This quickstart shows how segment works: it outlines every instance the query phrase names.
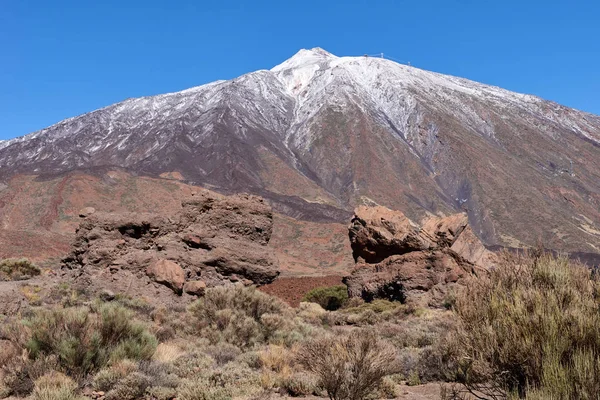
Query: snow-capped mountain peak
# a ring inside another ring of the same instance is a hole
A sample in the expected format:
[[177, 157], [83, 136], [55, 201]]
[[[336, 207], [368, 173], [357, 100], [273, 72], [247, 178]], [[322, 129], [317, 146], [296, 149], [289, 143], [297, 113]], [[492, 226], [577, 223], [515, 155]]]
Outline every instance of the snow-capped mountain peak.
[[487, 244], [537, 240], [544, 225], [557, 227], [544, 243], [571, 243], [562, 249], [583, 252], [600, 247], [600, 179], [600, 118], [531, 96], [374, 57], [338, 57], [319, 48], [301, 51], [272, 69], [252, 72], [232, 80], [215, 82], [179, 92], [128, 100], [67, 120], [26, 136], [0, 143], [0, 181], [19, 173], [64, 173], [72, 170], [117, 167], [153, 176], [176, 171], [187, 181], [226, 191], [247, 191], [261, 194], [290, 215], [316, 219], [348, 210], [366, 198], [388, 207], [400, 209], [416, 219], [425, 212], [440, 213], [461, 210], [469, 212], [472, 225]]

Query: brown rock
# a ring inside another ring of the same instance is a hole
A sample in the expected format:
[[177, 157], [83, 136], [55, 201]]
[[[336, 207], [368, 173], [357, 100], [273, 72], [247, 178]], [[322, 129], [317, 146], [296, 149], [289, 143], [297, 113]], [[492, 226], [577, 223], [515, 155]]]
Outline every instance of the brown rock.
[[440, 247], [450, 247], [468, 225], [468, 217], [466, 213], [459, 213], [444, 217], [439, 217], [433, 216], [425, 219], [422, 223], [421, 233], [426, 236]]
[[79, 217], [84, 218], [85, 218], [95, 213], [96, 212], [95, 208], [91, 207], [85, 207], [79, 211]]
[[99, 292], [103, 289], [109, 289], [116, 293], [135, 293], [145, 296], [152, 302], [160, 303], [180, 301], [168, 290], [147, 285], [153, 281], [159, 282], [181, 295], [186, 276], [201, 276], [204, 283], [211, 287], [229, 283], [233, 280], [244, 281], [260, 285], [272, 282], [279, 274], [277, 261], [268, 245], [272, 234], [273, 217], [270, 206], [259, 197], [248, 195], [225, 196], [202, 190], [189, 200], [182, 202], [182, 209], [175, 214], [168, 216], [138, 213], [107, 213], [97, 212], [81, 221], [71, 252], [62, 262], [62, 269], [72, 270], [76, 280], [90, 290]]
[[189, 281], [185, 283], [183, 287], [183, 291], [188, 294], [200, 296], [204, 295], [204, 294], [206, 287], [206, 283], [203, 281]]
[[190, 247], [195, 248], [202, 248], [207, 250], [211, 250], [211, 246], [200, 237], [201, 236], [190, 234], [188, 234], [183, 237], [183, 241]]
[[403, 254], [413, 251], [423, 250], [431, 247], [430, 241], [424, 236], [420, 235], [418, 226], [407, 218], [402, 212], [394, 211], [382, 206], [371, 207], [361, 206], [356, 209], [348, 231], [355, 261], [362, 259], [369, 263], [377, 263], [390, 256]]
[[[362, 297], [367, 301], [379, 298], [410, 303], [423, 306], [441, 307], [443, 299], [449, 288], [460, 282], [464, 278], [474, 272], [475, 266], [445, 247], [439, 250], [429, 250], [412, 252], [402, 255], [392, 256], [377, 264], [368, 264], [362, 263], [357, 265], [351, 276], [346, 277], [344, 281], [348, 287], [350, 296], [357, 297]], [[429, 293], [434, 287], [438, 295], [433, 298]]]
[[150, 265], [146, 270], [146, 274], [158, 283], [163, 284], [174, 290], [177, 294], [181, 294], [185, 281], [185, 271], [175, 262], [168, 260], [160, 260]]
[[448, 291], [454, 286], [461, 283], [466, 277], [492, 265], [494, 255], [485, 248], [470, 228], [466, 214], [457, 214], [444, 217], [430, 217], [424, 220], [422, 229], [399, 212], [379, 207], [358, 207], [349, 229], [350, 239], [357, 263], [351, 275], [343, 279], [348, 287], [350, 296], [359, 296], [368, 301], [379, 298], [412, 303], [424, 306], [441, 307]]
[[470, 226], [467, 226], [460, 235], [454, 242], [451, 247], [452, 250], [470, 262], [486, 269], [493, 267], [498, 262], [496, 253], [488, 250], [485, 247], [477, 237]]

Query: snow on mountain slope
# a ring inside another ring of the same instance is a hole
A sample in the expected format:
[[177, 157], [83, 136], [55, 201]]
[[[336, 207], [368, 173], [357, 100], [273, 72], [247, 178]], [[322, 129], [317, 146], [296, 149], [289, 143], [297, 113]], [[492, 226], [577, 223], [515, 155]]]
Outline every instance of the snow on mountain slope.
[[531, 244], [541, 238], [551, 247], [577, 251], [600, 249], [600, 146], [600, 118], [529, 95], [371, 57], [338, 57], [319, 48], [302, 51], [270, 70], [259, 70], [228, 81], [218, 81], [179, 92], [127, 100], [65, 121], [23, 137], [0, 143], [0, 180], [19, 173], [60, 174], [75, 170], [118, 167], [150, 176], [177, 171], [186, 181], [224, 191], [248, 191], [264, 195], [289, 216], [340, 218], [357, 203], [375, 202], [405, 211], [410, 216], [466, 210], [477, 233], [488, 245]]
[[[600, 139], [597, 129], [597, 117], [556, 105], [551, 110], [543, 106], [549, 103], [537, 97], [513, 92], [460, 78], [422, 70], [384, 59], [369, 57], [337, 57], [319, 48], [310, 50], [302, 49], [290, 59], [268, 71], [258, 71], [230, 81], [218, 81], [179, 92], [141, 98], [129, 99], [82, 116], [66, 119], [53, 126], [20, 138], [0, 142], [0, 148], [40, 138], [45, 145], [67, 137], [73, 137], [84, 131], [89, 122], [89, 117], [94, 116], [106, 131], [87, 150], [93, 153], [113, 144], [106, 139], [123, 124], [129, 131], [138, 128], [149, 122], [155, 123], [159, 120], [174, 120], [189, 112], [201, 114], [227, 101], [227, 96], [236, 95], [231, 86], [245, 85], [247, 98], [281, 106], [287, 96], [293, 98], [296, 114], [290, 126], [304, 124], [324, 103], [334, 105], [339, 101], [337, 87], [342, 87], [343, 96], [351, 92], [359, 96], [372, 107], [399, 127], [406, 128], [408, 114], [414, 109], [415, 99], [411, 94], [416, 90], [422, 95], [428, 96], [440, 106], [458, 115], [469, 125], [483, 125], [473, 113], [468, 104], [461, 101], [461, 95], [492, 102], [499, 108], [521, 109], [534, 114], [540, 114], [549, 121], [562, 125], [598, 143]], [[270, 115], [256, 109], [260, 119], [257, 124], [270, 124]], [[20, 160], [34, 157], [43, 150], [39, 148]], [[279, 123], [269, 128], [280, 130], [287, 128]], [[274, 84], [273, 75], [282, 83], [282, 88]], [[259, 107], [262, 105], [245, 103], [246, 107]], [[120, 137], [122, 145], [127, 141], [127, 137]]]

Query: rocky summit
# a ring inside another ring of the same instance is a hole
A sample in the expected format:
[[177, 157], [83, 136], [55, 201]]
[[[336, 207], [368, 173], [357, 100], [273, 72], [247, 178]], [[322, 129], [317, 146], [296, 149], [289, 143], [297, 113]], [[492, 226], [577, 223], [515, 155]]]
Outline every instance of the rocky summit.
[[357, 266], [345, 280], [350, 296], [361, 297], [367, 301], [379, 298], [403, 302], [421, 306], [441, 307], [447, 299], [453, 287], [462, 283], [470, 276], [475, 276], [494, 266], [497, 256], [486, 249], [473, 233], [466, 214], [457, 214], [446, 217], [427, 217], [420, 226], [411, 221], [401, 212], [379, 207], [358, 207], [349, 227], [349, 236]]

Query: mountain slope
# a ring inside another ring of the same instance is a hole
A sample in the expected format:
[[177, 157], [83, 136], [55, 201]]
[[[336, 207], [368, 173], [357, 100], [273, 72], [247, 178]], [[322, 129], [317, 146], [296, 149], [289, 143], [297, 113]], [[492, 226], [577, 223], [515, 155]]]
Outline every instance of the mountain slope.
[[544, 100], [463, 79], [434, 73], [376, 58], [360, 57], [337, 57], [319, 48], [299, 51], [295, 56], [270, 70], [257, 71], [229, 81], [220, 81], [180, 92], [125, 101], [57, 124], [22, 138], [0, 143], [0, 179], [7, 180], [16, 174], [59, 175], [75, 170], [100, 171], [113, 166], [138, 174], [154, 177], [175, 172], [186, 182], [225, 192], [249, 191], [267, 197], [278, 210], [293, 217], [318, 221], [345, 221], [354, 205], [373, 202], [403, 211], [416, 221], [427, 213], [442, 214], [465, 210], [475, 230], [485, 244], [517, 247], [542, 241], [547, 247], [574, 252], [600, 252], [600, 118]]

